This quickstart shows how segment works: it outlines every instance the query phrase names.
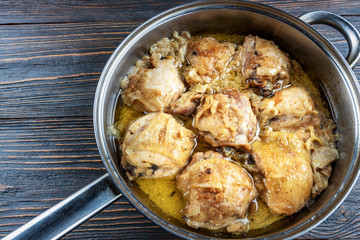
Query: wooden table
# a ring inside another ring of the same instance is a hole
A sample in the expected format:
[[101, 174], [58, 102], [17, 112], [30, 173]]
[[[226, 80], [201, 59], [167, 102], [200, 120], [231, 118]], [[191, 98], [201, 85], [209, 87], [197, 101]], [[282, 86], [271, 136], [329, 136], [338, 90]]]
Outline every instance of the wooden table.
[[[169, 8], [191, 1], [183, 0], [139, 1], [131, 0], [87, 1], [83, 0], [71, 1], [48, 0], [42, 1], [20, 0], [15, 1], [1, 0], [0, 5], [0, 237], [6, 235], [28, 221], [102, 175], [106, 172], [98, 153], [93, 131], [92, 112], [94, 94], [101, 71], [112, 52], [127, 35], [147, 19]], [[135, 210], [125, 198], [118, 201], [67, 235], [64, 239], [148, 239], [178, 239], [154, 224]], [[340, 208], [328, 219], [319, 226], [300, 238], [360, 238], [360, 188], [357, 184]], [[257, 1], [283, 10], [295, 16], [314, 10], [328, 10], [342, 15], [360, 29], [360, 1], [343, 0], [315, 1], [306, 0], [294, 1], [279, 1], [263, 0]], [[347, 45], [343, 37], [331, 28], [319, 25], [317, 29], [326, 36], [344, 55], [347, 51]], [[357, 77], [360, 78], [360, 68], [358, 65], [354, 70]]]

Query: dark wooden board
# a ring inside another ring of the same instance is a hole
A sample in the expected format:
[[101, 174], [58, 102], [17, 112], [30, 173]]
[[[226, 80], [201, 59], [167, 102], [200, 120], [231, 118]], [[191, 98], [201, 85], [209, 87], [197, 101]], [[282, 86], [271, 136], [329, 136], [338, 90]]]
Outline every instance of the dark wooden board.
[[[72, 1], [54, 0], [36, 1], [20, 0], [18, 1], [4, 0], [0, 2], [0, 24], [38, 23], [61, 22], [78, 22], [119, 21], [146, 20], [160, 12], [182, 4], [194, 2], [190, 0], [185, 0], [181, 1], [175, 0], [163, 0], [159, 1], [135, 0], [121, 1], [115, 0], [103, 1]], [[288, 0], [283, 1], [269, 0], [261, 0], [256, 1], [285, 11], [296, 16], [310, 11], [319, 10], [335, 11], [339, 14], [350, 15], [356, 15], [360, 14], [360, 2], [353, 0], [321, 0], [317, 1], [301, 0], [296, 1]]]
[[[123, 22], [105, 23], [80, 23], [46, 24], [26, 25], [0, 25], [0, 31], [3, 36], [0, 39], [0, 118], [47, 117], [91, 116], [93, 100], [96, 87], [100, 74], [107, 60], [115, 49], [128, 34], [138, 26], [139, 22]], [[316, 28], [326, 36], [344, 55], [347, 51], [347, 45], [344, 39], [338, 32], [327, 26], [317, 25]], [[360, 17], [351, 16], [346, 18], [360, 30]], [[354, 70], [360, 80], [360, 69], [358, 65]]]
[[117, 23], [79, 23], [32, 25], [30, 29], [28, 25], [0, 26], [0, 32], [4, 35], [0, 40], [0, 75], [1, 79], [0, 84], [0, 118], [8, 117], [69, 116], [91, 116], [94, 93], [101, 72], [111, 54], [120, 43], [139, 23], [125, 22]]
[[[4, 236], [89, 183], [106, 173], [105, 169], [97, 151], [92, 122], [92, 111], [94, 94], [101, 71], [112, 52], [127, 35], [143, 22], [157, 14], [174, 6], [193, 1], [148, 1], [122, 0], [96, 1], [59, 1], [0, 1], [0, 237]], [[118, 201], [67, 235], [64, 239], [179, 239], [160, 228], [144, 217], [123, 198]], [[339, 209], [328, 219], [310, 232], [300, 237], [304, 239], [323, 238], [340, 239], [349, 238], [356, 239], [360, 238], [360, 188], [358, 183]], [[360, 1], [324, 1], [288, 1], [257, 1], [283, 10], [295, 16], [314, 10], [328, 10], [343, 15], [360, 30]], [[330, 27], [316, 26], [344, 55], [347, 51], [347, 46], [343, 37]], [[360, 80], [360, 65], [353, 70]]]

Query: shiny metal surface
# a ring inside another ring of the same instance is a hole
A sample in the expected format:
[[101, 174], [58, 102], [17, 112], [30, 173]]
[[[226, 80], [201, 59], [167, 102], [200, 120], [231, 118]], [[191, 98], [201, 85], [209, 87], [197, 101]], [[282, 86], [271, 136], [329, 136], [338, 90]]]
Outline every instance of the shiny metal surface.
[[324, 11], [313, 11], [315, 12], [310, 12], [303, 15], [298, 18], [309, 24], [325, 24], [333, 27], [339, 31], [345, 38], [347, 42], [349, 47], [349, 51], [346, 59], [352, 68], [359, 62], [360, 56], [360, 35], [356, 28], [350, 23], [347, 20], [336, 14]]
[[[76, 194], [65, 200], [19, 229], [16, 233], [9, 235], [6, 239], [31, 239], [26, 236], [42, 236], [47, 239], [59, 237], [68, 231], [80, 224], [95, 213], [121, 196], [119, 189], [134, 206], [142, 213], [160, 226], [178, 236], [189, 239], [258, 238], [278, 239], [293, 238], [302, 234], [318, 225], [338, 207], [348, 194], [358, 178], [360, 166], [359, 159], [359, 130], [360, 96], [357, 80], [345, 59], [330, 43], [310, 26], [304, 22], [279, 10], [260, 4], [238, 1], [207, 1], [193, 3], [172, 9], [151, 19], [142, 25], [126, 38], [115, 51], [107, 63], [100, 78], [95, 96], [94, 109], [94, 129], [98, 147], [100, 154], [112, 180], [118, 188], [117, 190], [106, 175], [93, 186], [106, 180], [106, 184], [102, 184], [99, 192], [90, 187], [81, 190]], [[223, 234], [213, 235], [206, 231], [192, 229], [183, 225], [175, 220], [169, 219], [142, 197], [140, 193], [135, 191], [119, 165], [119, 155], [115, 146], [113, 137], [109, 130], [109, 126], [113, 124], [116, 105], [120, 89], [120, 79], [125, 76], [129, 70], [148, 50], [151, 45], [161, 38], [170, 36], [173, 31], [188, 30], [192, 32], [232, 32], [240, 34], [252, 34], [273, 40], [294, 59], [301, 63], [304, 69], [323, 91], [328, 100], [341, 137], [338, 145], [340, 153], [340, 157], [335, 164], [333, 175], [330, 180], [329, 188], [320, 195], [314, 203], [292, 216], [276, 223], [264, 229], [253, 231], [238, 236]], [[354, 65], [359, 58], [359, 54], [352, 33], [341, 24], [337, 26], [349, 42], [350, 50], [348, 58], [350, 65]], [[79, 201], [86, 205], [93, 205], [88, 210], [93, 213], [86, 213], [85, 208], [80, 208], [78, 213], [73, 209], [69, 210], [68, 204], [79, 205]], [[53, 226], [49, 221], [54, 221], [60, 215], [60, 221], [58, 227], [48, 227]], [[317, 15], [302, 16], [305, 21], [311, 23], [309, 17]], [[34, 235], [43, 231], [43, 235]]]

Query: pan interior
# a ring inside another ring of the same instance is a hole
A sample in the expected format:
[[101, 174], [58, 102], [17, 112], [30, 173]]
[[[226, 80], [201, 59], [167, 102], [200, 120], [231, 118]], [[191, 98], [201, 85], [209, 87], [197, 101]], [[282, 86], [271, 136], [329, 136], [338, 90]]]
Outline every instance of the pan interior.
[[[248, 3], [237, 2], [233, 4], [207, 4], [202, 3], [185, 6], [168, 12], [152, 19], [139, 28], [124, 41], [114, 53], [104, 70], [99, 83], [99, 101], [94, 119], [99, 131], [104, 131], [100, 135], [101, 140], [98, 140], [100, 153], [106, 166], [114, 181], [124, 194], [135, 207], [153, 221], [175, 234], [187, 238], [256, 238], [260, 237], [279, 238], [294, 237], [305, 232], [320, 223], [343, 199], [354, 180], [358, 168], [357, 157], [358, 111], [356, 90], [351, 83], [355, 81], [352, 75], [343, 70], [345, 64], [341, 63], [341, 57], [335, 56], [337, 52], [330, 47], [326, 41], [308, 32], [310, 28], [298, 20], [284, 13], [265, 6]], [[281, 49], [288, 53], [291, 58], [299, 62], [310, 77], [321, 89], [330, 106], [341, 137], [338, 146], [340, 156], [334, 166], [334, 170], [327, 189], [318, 197], [314, 203], [292, 216], [279, 221], [263, 229], [251, 231], [241, 235], [219, 234], [215, 235], [203, 230], [194, 230], [163, 214], [139, 191], [129, 182], [119, 164], [119, 153], [115, 146], [114, 139], [109, 130], [109, 126], [114, 123], [114, 113], [120, 90], [120, 79], [124, 77], [137, 60], [147, 52], [150, 46], [163, 37], [169, 37], [173, 32], [187, 30], [192, 32], [251, 34], [275, 41]]]

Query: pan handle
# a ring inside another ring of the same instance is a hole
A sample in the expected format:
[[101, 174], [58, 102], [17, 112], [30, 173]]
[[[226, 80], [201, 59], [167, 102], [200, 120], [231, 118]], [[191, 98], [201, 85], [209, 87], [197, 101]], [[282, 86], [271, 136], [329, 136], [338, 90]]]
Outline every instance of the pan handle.
[[122, 195], [113, 182], [109, 174], [106, 174], [95, 181], [75, 193], [57, 204], [10, 234], [3, 239], [6, 240], [18, 240], [22, 239], [31, 240], [54, 239], [58, 239], [84, 222], [100, 211], [120, 198]]
[[340, 32], [345, 38], [347, 42], [349, 47], [349, 51], [346, 59], [352, 69], [358, 62], [360, 58], [360, 35], [356, 28], [352, 24], [342, 17], [336, 14], [330, 12], [324, 11], [314, 11], [305, 14], [299, 17], [300, 19], [309, 24], [323, 24], [328, 25], [334, 28]]

